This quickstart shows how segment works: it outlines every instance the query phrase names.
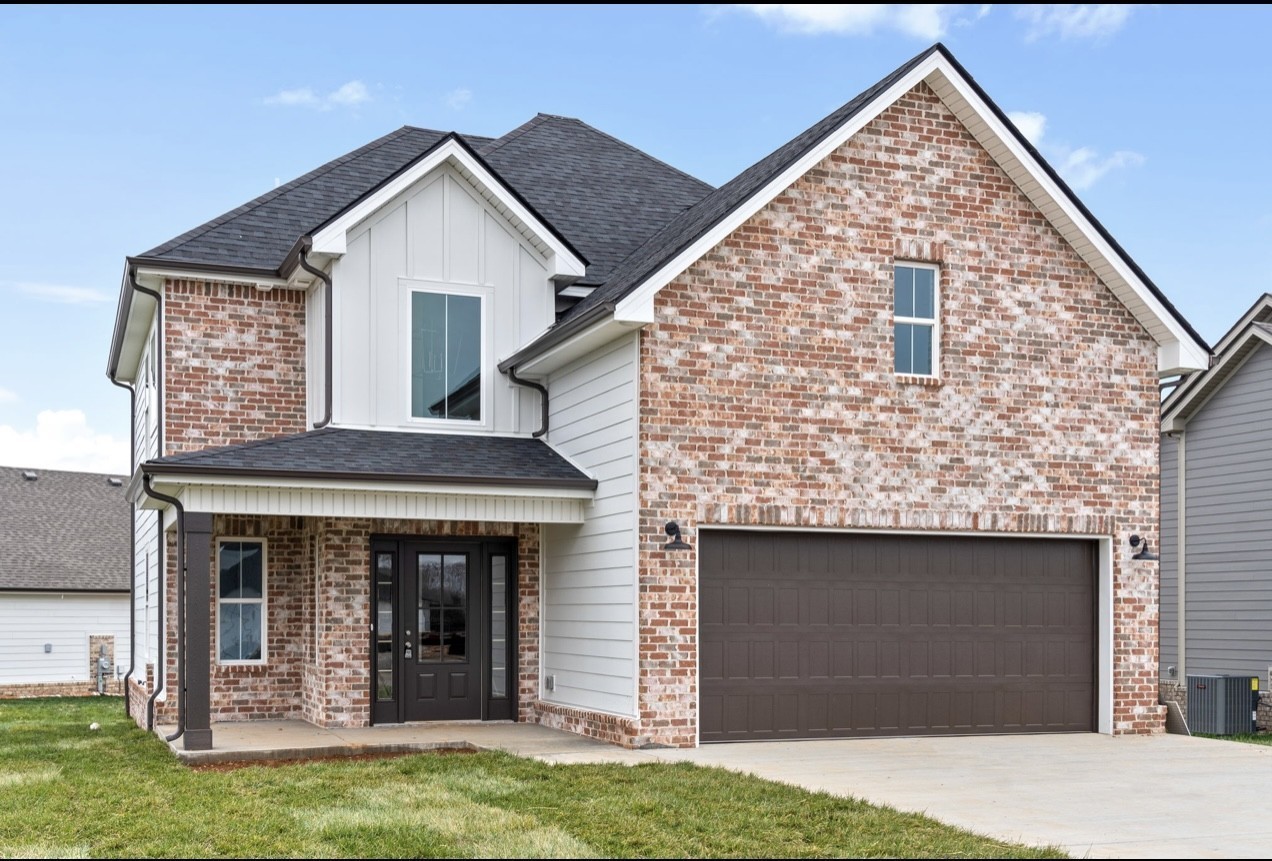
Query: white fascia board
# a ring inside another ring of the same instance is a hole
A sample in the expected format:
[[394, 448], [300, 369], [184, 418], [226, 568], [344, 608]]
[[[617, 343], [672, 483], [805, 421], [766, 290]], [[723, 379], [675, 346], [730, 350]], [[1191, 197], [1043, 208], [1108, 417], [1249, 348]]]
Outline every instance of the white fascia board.
[[999, 146], [985, 146], [1002, 165], [1005, 155], [1022, 167], [1061, 216], [1055, 226], [1068, 239], [1073, 233], [1064, 228], [1074, 227], [1115, 275], [1111, 288], [1117, 296], [1119, 287], [1132, 293], [1136, 301], [1128, 302], [1129, 296], [1118, 296], [1159, 344], [1159, 375], [1166, 376], [1188, 370], [1204, 369], [1209, 364], [1209, 354], [1181, 325], [1026, 150], [948, 60], [939, 53], [934, 53], [815, 147], [679, 255], [648, 278], [616, 306], [615, 318], [623, 322], [653, 323], [653, 296], [671, 281], [849, 139], [920, 82], [926, 81], [957, 115], [960, 105], [949, 103], [951, 92], [973, 111]]
[[594, 491], [581, 488], [542, 488], [519, 486], [482, 486], [458, 484], [362, 481], [354, 480], [326, 480], [318, 478], [279, 478], [267, 477], [164, 474], [158, 470], [151, 475], [153, 489], [199, 486], [238, 488], [270, 488], [321, 491], [347, 491], [377, 493], [402, 493], [428, 495], [462, 495], [575, 499], [593, 499]]
[[548, 250], [545, 256], [551, 277], [579, 278], [585, 273], [585, 265], [540, 219], [505, 189], [504, 185], [479, 163], [456, 141], [448, 140], [367, 197], [342, 213], [313, 236], [313, 252], [335, 256], [346, 254], [348, 232], [441, 165], [449, 163], [495, 198], [513, 223], [532, 234], [535, 240]]
[[715, 247], [777, 196], [836, 150], [904, 94], [916, 86], [944, 61], [938, 53], [934, 53], [872, 102], [860, 110], [837, 130], [780, 174], [747, 201], [651, 276], [619, 302], [615, 309], [615, 318], [624, 323], [653, 323], [653, 297], [664, 287], [702, 256]]
[[[1226, 384], [1226, 380], [1238, 371], [1243, 364], [1253, 356], [1253, 352], [1245, 349], [1251, 340], [1257, 340], [1272, 346], [1272, 335], [1253, 325], [1235, 340], [1229, 342], [1227, 348], [1218, 361], [1190, 386], [1189, 390], [1162, 416], [1161, 429], [1163, 433], [1183, 431], [1188, 421]], [[1211, 384], [1218, 380], [1217, 386]]]
[[285, 289], [292, 286], [288, 280], [273, 276], [261, 275], [250, 275], [202, 270], [183, 269], [178, 266], [172, 267], [158, 267], [143, 265], [138, 267], [136, 273], [139, 283], [162, 293], [166, 280], [180, 280], [203, 281], [249, 286], [265, 291], [277, 288]]
[[629, 334], [635, 329], [641, 328], [643, 324], [620, 321], [612, 316], [606, 316], [598, 322], [585, 328], [548, 350], [515, 367], [518, 376], [541, 378], [613, 340]]

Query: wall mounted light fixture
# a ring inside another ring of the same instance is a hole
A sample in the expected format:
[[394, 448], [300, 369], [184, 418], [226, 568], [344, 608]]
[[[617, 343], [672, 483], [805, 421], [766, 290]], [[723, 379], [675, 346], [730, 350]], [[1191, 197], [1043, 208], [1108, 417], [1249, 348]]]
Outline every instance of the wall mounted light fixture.
[[1140, 548], [1131, 558], [1138, 560], [1158, 560], [1159, 556], [1151, 551], [1147, 538], [1142, 538], [1138, 535], [1134, 534], [1130, 536], [1130, 544], [1132, 548]]
[[673, 550], [691, 549], [691, 545], [683, 541], [681, 534], [681, 529], [676, 521], [668, 521], [664, 528], [669, 540], [664, 549]]

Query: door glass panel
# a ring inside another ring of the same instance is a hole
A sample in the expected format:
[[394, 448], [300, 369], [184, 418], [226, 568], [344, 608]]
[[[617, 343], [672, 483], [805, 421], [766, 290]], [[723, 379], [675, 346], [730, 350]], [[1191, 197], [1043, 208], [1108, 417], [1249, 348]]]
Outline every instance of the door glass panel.
[[418, 594], [417, 618], [418, 640], [417, 662], [438, 661], [441, 652], [442, 636], [441, 602], [442, 558], [440, 554], [420, 553], [417, 558]]
[[467, 640], [468, 556], [463, 554], [446, 554], [444, 558], [444, 571], [442, 595], [443, 607], [443, 627], [442, 640], [444, 648], [441, 660], [452, 662], [465, 662], [467, 658]]
[[490, 604], [491, 658], [490, 693], [492, 698], [503, 698], [507, 696], [507, 557], [502, 555], [491, 556], [491, 583]]
[[395, 699], [394, 678], [394, 636], [393, 585], [392, 581], [393, 553], [376, 553], [375, 617], [376, 625], [376, 701], [391, 701]]

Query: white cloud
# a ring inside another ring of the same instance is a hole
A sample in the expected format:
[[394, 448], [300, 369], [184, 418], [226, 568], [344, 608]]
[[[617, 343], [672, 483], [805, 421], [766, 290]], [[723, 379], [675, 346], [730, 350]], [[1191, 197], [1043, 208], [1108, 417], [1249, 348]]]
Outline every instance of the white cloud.
[[264, 99], [264, 103], [269, 105], [306, 107], [322, 111], [328, 111], [338, 107], [351, 108], [370, 101], [372, 97], [366, 85], [361, 80], [352, 80], [325, 95], [320, 95], [311, 88], [307, 87], [281, 91]]
[[1017, 6], [1015, 15], [1030, 24], [1026, 37], [1027, 42], [1054, 34], [1063, 39], [1102, 39], [1110, 37], [1122, 28], [1137, 7], [1130, 4], [1038, 4]]
[[1045, 115], [1037, 112], [1009, 112], [1008, 117], [1027, 139], [1036, 146], [1040, 142], [1045, 131], [1046, 119]]
[[113, 298], [105, 292], [91, 288], [43, 283], [23, 282], [7, 282], [6, 286], [23, 294], [45, 301], [60, 304], [93, 304], [110, 302]]
[[8, 389], [0, 387], [0, 404], [17, 402], [19, 399], [16, 393]]
[[1090, 147], [1072, 147], [1063, 143], [1044, 141], [1047, 119], [1044, 114], [1037, 112], [1009, 112], [1008, 117], [1032, 144], [1044, 154], [1070, 186], [1077, 190], [1087, 190], [1111, 171], [1128, 167], [1138, 167], [1145, 162], [1144, 156], [1134, 151], [1119, 150], [1108, 156], [1102, 156]]
[[8, 466], [87, 471], [125, 474], [129, 466], [128, 440], [99, 433], [90, 428], [83, 410], [42, 410], [37, 416], [35, 429], [20, 430], [8, 425], [0, 425], [0, 462]]
[[[906, 35], [927, 40], [937, 39], [944, 35], [952, 21], [963, 8], [963, 4], [734, 4], [733, 8], [753, 14], [781, 31], [807, 35], [831, 34], [840, 35], [870, 35], [877, 30], [894, 30]], [[975, 17], [982, 17], [990, 8], [982, 5]]]
[[449, 108], [456, 111], [464, 109], [472, 100], [473, 94], [471, 90], [465, 87], [459, 87], [449, 92], [445, 97], [445, 102]]

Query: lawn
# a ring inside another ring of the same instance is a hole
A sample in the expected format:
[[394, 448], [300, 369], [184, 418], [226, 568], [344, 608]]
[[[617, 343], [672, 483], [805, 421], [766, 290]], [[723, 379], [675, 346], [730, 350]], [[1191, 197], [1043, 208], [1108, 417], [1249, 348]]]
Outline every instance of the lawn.
[[1272, 734], [1263, 733], [1257, 734], [1213, 735], [1207, 734], [1195, 733], [1195, 735], [1206, 738], [1272, 746]]
[[197, 771], [179, 765], [162, 744], [124, 719], [119, 698], [0, 701], [0, 857], [419, 857], [1065, 857], [1061, 854], [993, 841], [917, 816], [717, 770], [687, 765], [549, 765], [498, 753], [416, 755], [398, 758]]

